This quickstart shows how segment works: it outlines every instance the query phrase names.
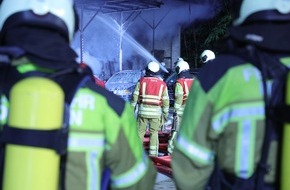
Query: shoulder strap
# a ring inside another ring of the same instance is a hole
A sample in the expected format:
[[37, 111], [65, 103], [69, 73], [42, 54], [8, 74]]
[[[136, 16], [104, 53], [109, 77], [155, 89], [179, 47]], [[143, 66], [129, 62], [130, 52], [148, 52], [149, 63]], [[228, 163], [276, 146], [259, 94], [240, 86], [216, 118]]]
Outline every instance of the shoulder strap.
[[61, 75], [56, 78], [52, 78], [62, 87], [65, 93], [65, 99], [66, 109], [64, 115], [63, 127], [58, 130], [46, 130], [22, 129], [15, 128], [12, 126], [4, 126], [1, 136], [0, 141], [6, 144], [7, 143], [18, 144], [30, 146], [39, 147], [49, 148], [54, 150], [61, 155], [65, 154], [66, 150], [66, 142], [67, 137], [68, 129], [68, 124], [69, 111], [67, 110], [78, 88], [86, 82], [90, 78], [88, 74], [82, 73], [80, 74], [71, 72], [66, 75]]
[[[270, 144], [273, 140], [277, 140], [281, 141], [281, 124], [283, 121], [276, 119], [277, 113], [276, 111], [280, 109], [281, 105], [286, 110], [286, 106], [279, 100], [284, 100], [284, 95], [285, 91], [283, 85], [285, 85], [285, 81], [286, 75], [289, 70], [286, 66], [279, 62], [278, 57], [267, 52], [260, 50], [253, 46], [249, 46], [251, 51], [245, 59], [249, 61], [254, 65], [261, 71], [262, 77], [264, 95], [266, 123], [265, 132], [263, 143], [262, 147], [261, 158], [258, 164], [256, 172], [257, 177], [256, 178], [255, 189], [259, 190], [264, 188], [264, 175], [268, 172], [269, 168], [267, 161], [269, 153]], [[272, 91], [269, 97], [269, 89], [267, 83], [267, 79], [273, 79]]]
[[[65, 93], [65, 108], [64, 119], [63, 123], [64, 125], [63, 127], [67, 129], [66, 132], [66, 144], [67, 146], [68, 137], [69, 115], [70, 110], [69, 107], [75, 94], [79, 88], [85, 84], [88, 80], [92, 79], [90, 75], [82, 69], [81, 68], [78, 68], [74, 69], [69, 69], [58, 72], [50, 76], [50, 78], [51, 78], [55, 81], [61, 86]], [[61, 190], [65, 190], [66, 189], [65, 184], [65, 176], [66, 166], [67, 156], [67, 152], [64, 152], [66, 153], [61, 155], [60, 168], [60, 186]]]

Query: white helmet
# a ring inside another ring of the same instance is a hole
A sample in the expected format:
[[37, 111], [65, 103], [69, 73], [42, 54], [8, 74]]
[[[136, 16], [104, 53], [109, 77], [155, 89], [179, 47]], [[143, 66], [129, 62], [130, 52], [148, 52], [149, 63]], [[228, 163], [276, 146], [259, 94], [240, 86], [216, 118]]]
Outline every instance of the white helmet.
[[232, 3], [232, 10], [233, 8], [235, 14], [234, 16], [234, 20], [233, 24], [235, 25], [239, 25], [243, 23], [247, 20], [251, 21], [255, 20], [260, 21], [258, 20], [280, 21], [289, 21], [290, 19], [290, 2], [287, 0], [233, 0]]
[[203, 63], [205, 63], [211, 60], [215, 59], [215, 55], [213, 51], [209, 50], [204, 50], [201, 55], [200, 57]]
[[1, 35], [3, 35], [7, 29], [17, 26], [25, 25], [46, 28], [60, 32], [63, 35], [69, 40], [71, 41], [77, 27], [77, 22], [76, 13], [73, 6], [73, 0], [4, 0], [0, 6], [0, 25]]
[[175, 67], [175, 70], [177, 74], [180, 74], [182, 72], [190, 69], [189, 66], [189, 64], [181, 58], [183, 60], [178, 61]]
[[153, 61], [150, 61], [147, 66], [146, 69], [146, 74], [157, 75], [160, 73], [160, 68], [159, 64]]

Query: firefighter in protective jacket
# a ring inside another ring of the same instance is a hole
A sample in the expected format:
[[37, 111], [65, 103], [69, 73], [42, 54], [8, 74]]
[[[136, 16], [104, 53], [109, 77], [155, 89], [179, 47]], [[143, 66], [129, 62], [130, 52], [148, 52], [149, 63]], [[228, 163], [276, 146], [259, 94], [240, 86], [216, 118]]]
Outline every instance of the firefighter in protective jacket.
[[158, 156], [159, 142], [158, 136], [158, 132], [161, 126], [165, 121], [168, 115], [169, 105], [169, 99], [167, 87], [165, 82], [159, 77], [160, 73], [160, 67], [158, 63], [154, 62], [149, 62], [146, 68], [146, 72], [145, 77], [141, 78], [137, 84], [133, 94], [133, 98], [131, 104], [135, 108], [138, 102], [138, 123], [139, 125], [138, 132], [141, 142], [143, 142], [144, 136], [146, 132], [147, 126], [149, 125], [150, 134], [149, 153], [150, 156]]
[[[106, 169], [110, 170], [109, 181], [110, 189], [152, 189], [155, 182], [156, 170], [140, 142], [136, 128], [136, 121], [130, 105], [103, 88], [96, 85], [91, 77], [80, 85], [68, 109], [70, 113], [68, 147], [68, 152], [65, 167], [65, 185], [68, 190], [78, 190], [101, 189], [102, 172]], [[70, 44], [78, 27], [77, 16], [72, 0], [44, 0], [40, 1], [30, 0], [2, 0], [0, 8], [0, 18], [1, 64], [4, 58], [10, 59], [11, 65], [0, 65], [1, 86], [0, 123], [2, 124], [7, 121], [9, 105], [9, 91], [16, 82], [27, 77], [48, 77], [53, 76], [61, 78], [64, 71], [79, 67], [76, 61], [76, 53], [71, 49]], [[49, 178], [46, 183], [51, 183]], [[74, 80], [67, 83], [72, 84]], [[64, 81], [70, 78], [63, 78]], [[21, 159], [21, 154], [17, 159]], [[27, 163], [34, 167], [32, 163]], [[59, 176], [51, 176], [54, 178]]]
[[172, 152], [174, 148], [174, 141], [179, 130], [180, 121], [181, 121], [185, 105], [189, 92], [190, 89], [193, 82], [193, 76], [190, 72], [189, 64], [185, 61], [181, 59], [176, 63], [175, 68], [175, 70], [177, 74], [177, 79], [175, 84], [174, 93], [174, 110], [177, 116], [173, 119], [178, 121], [174, 121], [174, 128], [172, 132], [171, 137], [168, 143], [168, 148], [167, 150], [169, 154], [172, 154]]
[[[289, 33], [290, 27], [290, 2], [275, 0], [260, 1], [256, 0], [232, 0], [233, 19], [232, 25], [229, 29], [229, 39], [225, 42], [229, 45], [225, 53], [216, 57], [210, 64], [206, 64], [198, 74], [187, 100], [180, 129], [172, 156], [172, 162], [173, 176], [178, 189], [189, 190], [204, 190], [209, 182], [217, 182], [220, 187], [211, 185], [211, 189], [220, 189], [225, 190], [230, 189], [241, 190], [264, 189], [280, 189], [277, 184], [279, 180], [277, 172], [278, 161], [277, 136], [280, 132], [270, 134], [271, 140], [264, 165], [258, 164], [261, 160], [265, 133], [268, 122], [266, 122], [269, 107], [265, 105], [272, 96], [276, 96], [277, 92], [271, 93], [272, 78], [280, 73], [275, 70], [280, 67], [270, 67], [270, 65], [290, 65], [290, 37]], [[262, 181], [258, 180], [262, 173]], [[280, 130], [279, 126], [273, 130]]]

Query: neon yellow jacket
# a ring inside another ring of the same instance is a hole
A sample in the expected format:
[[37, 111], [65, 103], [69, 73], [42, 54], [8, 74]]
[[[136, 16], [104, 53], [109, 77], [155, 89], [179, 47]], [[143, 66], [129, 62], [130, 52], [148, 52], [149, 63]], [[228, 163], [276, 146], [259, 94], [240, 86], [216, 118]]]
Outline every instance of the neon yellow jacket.
[[[70, 106], [70, 128], [68, 144], [68, 154], [66, 166], [66, 188], [70, 190], [96, 190], [100, 189], [102, 173], [105, 169], [110, 169], [110, 189], [122, 189], [143, 190], [152, 189], [155, 182], [156, 170], [151, 161], [145, 152], [137, 134], [137, 124], [130, 104], [125, 102], [121, 99], [105, 89], [94, 84], [93, 80], [83, 85], [77, 92]], [[4, 95], [1, 98], [1, 115], [0, 122], [4, 124], [7, 120], [9, 103]], [[20, 73], [28, 72], [36, 69], [32, 63], [22, 64], [17, 68]]]
[[[193, 85], [189, 94], [181, 123], [180, 130], [176, 142], [172, 157], [172, 166], [174, 179], [178, 188], [184, 190], [200, 190], [204, 189], [209, 179], [214, 167], [214, 158], [217, 156], [219, 166], [221, 170], [243, 179], [247, 179], [251, 177], [255, 171], [257, 164], [260, 159], [261, 150], [265, 129], [265, 112], [261, 74], [259, 70], [251, 64], [247, 63], [240, 59], [230, 55], [222, 55], [215, 59], [211, 64], [205, 65], [198, 75]], [[268, 161], [270, 168], [269, 172], [265, 177], [265, 181], [273, 184], [276, 174], [277, 142], [273, 141], [270, 146]], [[290, 58], [282, 58], [279, 62], [290, 65]]]

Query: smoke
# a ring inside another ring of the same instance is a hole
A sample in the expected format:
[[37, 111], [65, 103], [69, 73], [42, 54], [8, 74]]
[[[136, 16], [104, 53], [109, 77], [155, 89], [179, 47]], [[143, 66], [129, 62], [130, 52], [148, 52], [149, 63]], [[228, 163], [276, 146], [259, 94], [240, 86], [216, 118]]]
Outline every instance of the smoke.
[[[204, 4], [204, 5], [181, 1], [177, 1], [167, 0], [161, 8], [149, 11], [144, 11], [141, 15], [136, 22], [136, 26], [139, 28], [131, 32], [137, 36], [141, 30], [143, 35], [147, 35], [145, 41], [152, 38], [152, 29], [155, 28], [155, 37], [158, 39], [168, 38], [172, 38], [177, 33], [180, 28], [184, 28], [188, 26], [198, 19], [209, 19], [215, 15], [215, 11], [211, 10], [214, 8], [208, 4]], [[145, 36], [138, 38], [144, 38]], [[146, 30], [146, 32], [143, 31]]]
[[[131, 20], [127, 19], [131, 13], [124, 13], [122, 17], [126, 18], [121, 23], [120, 13], [106, 15], [99, 13], [94, 18], [92, 17], [97, 13], [93, 11], [84, 11], [83, 18], [81, 21], [82, 29], [86, 29], [81, 33], [80, 31], [76, 33], [72, 46], [80, 56], [81, 40], [83, 43], [83, 52], [84, 62], [88, 64], [93, 70], [94, 74], [108, 76], [120, 70], [120, 62], [122, 69], [144, 69], [148, 61], [156, 59], [150, 54], [154, 44], [157, 45], [153, 48], [168, 49], [166, 42], [171, 41], [179, 32], [183, 28], [192, 24], [197, 20], [212, 18], [216, 12], [213, 6], [208, 4], [203, 5], [191, 3], [187, 1], [168, 0], [164, 0], [164, 5], [157, 9], [147, 10], [143, 10], [140, 15]], [[91, 22], [89, 21], [93, 18]]]
[[[103, 63], [102, 63], [94, 56], [89, 53], [90, 52], [85, 51], [84, 53], [83, 51], [83, 59], [82, 61], [91, 68], [93, 73], [98, 76], [102, 74], [102, 71]], [[81, 62], [80, 57], [81, 57], [80, 54], [80, 48], [76, 48], [75, 51], [76, 51], [78, 55], [78, 59], [76, 60], [80, 63]]]

